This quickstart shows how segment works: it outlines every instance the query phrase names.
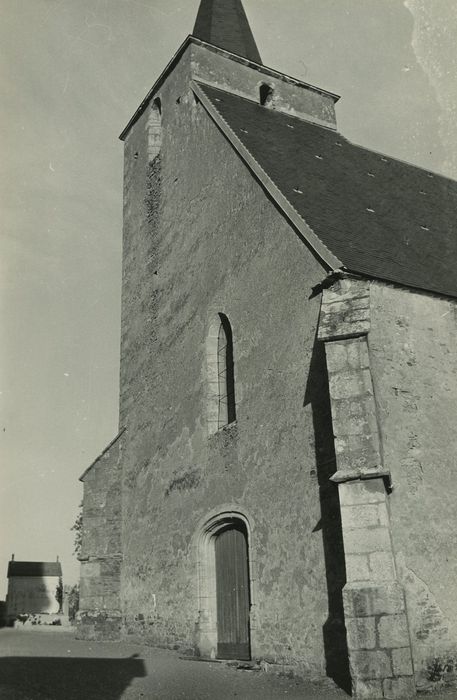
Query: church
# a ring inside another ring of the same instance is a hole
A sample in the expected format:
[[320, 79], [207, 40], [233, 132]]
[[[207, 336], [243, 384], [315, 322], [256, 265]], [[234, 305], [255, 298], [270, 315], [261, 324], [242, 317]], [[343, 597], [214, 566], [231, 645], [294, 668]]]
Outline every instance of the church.
[[454, 682], [457, 653], [457, 512], [455, 416], [457, 412], [457, 182], [350, 143], [337, 129], [335, 107], [339, 96], [264, 66], [240, 0], [201, 0], [193, 32], [179, 48], [121, 134], [125, 152], [119, 433], [81, 477], [84, 486], [79, 637], [89, 639], [132, 639], [206, 658], [263, 661], [315, 679], [328, 676], [358, 699], [413, 697], [417, 690]]

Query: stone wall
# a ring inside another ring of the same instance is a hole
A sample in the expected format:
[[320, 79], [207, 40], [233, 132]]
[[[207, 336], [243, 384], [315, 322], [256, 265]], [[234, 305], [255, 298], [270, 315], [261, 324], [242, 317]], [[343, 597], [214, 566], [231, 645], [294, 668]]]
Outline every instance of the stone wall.
[[336, 128], [335, 104], [337, 98], [333, 95], [286, 77], [263, 66], [254, 67], [239, 61], [231, 60], [216, 50], [211, 50], [192, 43], [188, 50], [191, 57], [191, 69], [193, 78], [257, 102], [259, 101], [259, 88], [262, 83], [268, 84], [273, 89], [273, 95], [270, 107], [300, 118], [304, 118], [324, 125], [331, 128]]
[[415, 687], [425, 689], [455, 683], [457, 639], [455, 502], [457, 494], [454, 476], [456, 439], [453, 422], [457, 398], [456, 384], [457, 362], [453, 350], [457, 335], [455, 303], [441, 298], [350, 277], [334, 281], [328, 290], [324, 288], [319, 335], [325, 341], [338, 471], [331, 479], [338, 481], [347, 578], [343, 596], [352, 678], [357, 698], [404, 697], [415, 693]]
[[[160, 645], [199, 650], [198, 536], [207, 519], [220, 512], [238, 512], [248, 521], [251, 583], [251, 641], [253, 657], [290, 665], [316, 675], [343, 672], [345, 643], [341, 591], [344, 579], [337, 487], [327, 479], [335, 471], [324, 357], [315, 340], [320, 302], [318, 297], [310, 299], [311, 288], [319, 282], [324, 272], [298, 236], [269, 199], [189, 90], [189, 70], [184, 59], [161, 88], [162, 118], [162, 150], [158, 160], [149, 163], [147, 144], [148, 111], [138, 119], [126, 140], [123, 305], [121, 368], [121, 422], [128, 427], [123, 442], [123, 510], [121, 599], [126, 633]], [[215, 314], [226, 313], [233, 330], [237, 422], [208, 437], [206, 339]]]
[[119, 598], [121, 555], [121, 481], [120, 460], [122, 435], [120, 435], [82, 477], [84, 487], [82, 545], [80, 556], [81, 569], [80, 574], [80, 604], [77, 616], [78, 624], [77, 637], [87, 639], [117, 639], [120, 633], [120, 602]]
[[372, 328], [369, 338], [371, 363], [381, 429], [384, 463], [392, 475], [393, 491], [389, 499], [393, 543], [399, 579], [405, 590], [417, 681], [420, 686], [432, 686], [437, 682], [452, 681], [457, 655], [457, 557], [456, 473], [457, 435], [454, 424], [457, 407], [457, 319], [455, 302], [428, 295], [373, 283], [371, 287], [372, 311]]

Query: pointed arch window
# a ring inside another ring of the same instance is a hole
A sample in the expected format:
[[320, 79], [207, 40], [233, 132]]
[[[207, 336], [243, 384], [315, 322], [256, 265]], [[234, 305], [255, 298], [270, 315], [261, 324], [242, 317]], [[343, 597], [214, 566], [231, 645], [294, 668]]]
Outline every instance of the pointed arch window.
[[234, 371], [232, 330], [228, 319], [225, 315], [220, 314], [221, 323], [219, 328], [217, 352], [218, 365], [219, 405], [218, 419], [219, 417], [219, 428], [236, 420], [235, 403]]
[[208, 400], [208, 429], [210, 434], [236, 420], [235, 382], [234, 369], [233, 337], [230, 323], [226, 315], [219, 313], [211, 325], [207, 346], [208, 380], [209, 395]]

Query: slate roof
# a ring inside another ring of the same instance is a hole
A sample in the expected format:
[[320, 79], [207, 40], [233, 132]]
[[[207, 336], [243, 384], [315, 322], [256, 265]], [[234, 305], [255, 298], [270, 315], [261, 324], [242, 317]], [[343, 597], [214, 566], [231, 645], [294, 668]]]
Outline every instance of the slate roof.
[[260, 55], [246, 16], [241, 0], [201, 0], [193, 32], [194, 36], [208, 43], [226, 50], [260, 64], [262, 63]]
[[457, 298], [457, 182], [353, 144], [335, 131], [260, 105], [244, 98], [198, 83], [200, 87], [222, 119], [320, 240], [343, 264], [347, 271]]
[[18, 561], [9, 561], [8, 568], [7, 577], [20, 576], [18, 577], [28, 576], [32, 577], [41, 576], [51, 576], [62, 577], [62, 568], [60, 562], [40, 562]]

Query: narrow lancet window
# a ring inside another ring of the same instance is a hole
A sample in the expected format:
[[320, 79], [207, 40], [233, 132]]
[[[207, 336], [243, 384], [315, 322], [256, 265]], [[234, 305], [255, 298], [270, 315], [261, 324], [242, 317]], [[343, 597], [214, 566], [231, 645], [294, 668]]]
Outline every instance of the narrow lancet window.
[[219, 403], [218, 419], [219, 427], [232, 423], [236, 418], [235, 405], [234, 370], [232, 333], [229, 321], [226, 316], [220, 314], [221, 323], [219, 328], [217, 353], [218, 365]]
[[208, 389], [208, 429], [210, 434], [235, 421], [236, 415], [233, 343], [232, 330], [228, 318], [223, 314], [218, 314], [210, 328], [207, 345]]
[[160, 153], [162, 142], [162, 111], [160, 98], [156, 98], [153, 102], [151, 106], [148, 121], [148, 154], [149, 162], [152, 162]]

